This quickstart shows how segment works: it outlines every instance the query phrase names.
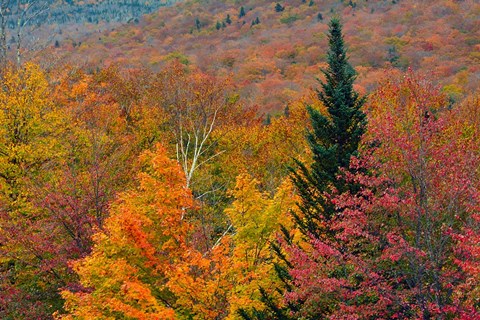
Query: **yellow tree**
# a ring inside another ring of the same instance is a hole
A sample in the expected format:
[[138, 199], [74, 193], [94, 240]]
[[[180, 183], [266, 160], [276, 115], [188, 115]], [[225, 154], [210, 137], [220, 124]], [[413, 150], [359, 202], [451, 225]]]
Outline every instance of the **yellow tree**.
[[280, 222], [287, 227], [291, 227], [291, 222], [288, 216], [288, 212], [295, 207], [296, 198], [290, 182], [286, 181], [279, 187], [275, 197], [271, 198], [268, 194], [259, 191], [259, 182], [244, 172], [237, 177], [235, 188], [229, 192], [234, 198], [233, 204], [225, 212], [230, 220], [231, 225], [212, 247], [209, 252], [202, 254], [197, 251], [190, 250], [185, 260], [179, 263], [170, 275], [168, 286], [177, 298], [177, 304], [182, 316], [187, 319], [239, 319], [241, 310], [261, 310], [264, 306], [260, 303], [262, 287], [270, 294], [276, 295], [271, 290], [276, 279], [273, 263], [275, 258], [269, 249], [270, 242], [276, 237], [279, 230]]
[[61, 139], [67, 129], [69, 121], [50, 100], [50, 91], [48, 83], [40, 68], [32, 64], [27, 64], [20, 70], [10, 70], [5, 72], [0, 93], [0, 318], [17, 317], [34, 318], [43, 317], [59, 305], [60, 301], [57, 291], [59, 285], [63, 285], [59, 271], [52, 267], [52, 261], [56, 258], [52, 244], [56, 230], [47, 228], [42, 224], [47, 214], [35, 205], [40, 199], [35, 190], [54, 180], [59, 161], [63, 154]]
[[139, 185], [137, 189], [124, 193], [111, 207], [110, 216], [105, 222], [103, 231], [99, 231], [94, 237], [94, 245], [91, 255], [74, 263], [74, 268], [80, 277], [80, 281], [84, 289], [77, 292], [65, 291], [61, 294], [66, 300], [65, 308], [70, 314], [58, 317], [66, 319], [132, 319], [175, 319], [175, 298], [167, 287], [168, 275], [174, 267], [188, 252], [185, 240], [190, 226], [183, 217], [186, 210], [194, 206], [190, 191], [185, 186], [185, 176], [177, 163], [166, 156], [166, 150], [158, 145], [155, 153], [147, 152], [141, 158], [145, 169], [138, 175]]
[[230, 312], [228, 319], [238, 319], [240, 310], [262, 309], [264, 304], [260, 303], [261, 296], [260, 287], [270, 294], [276, 294], [270, 289], [277, 287], [273, 285], [278, 279], [275, 274], [273, 262], [276, 258], [270, 249], [270, 242], [275, 240], [281, 223], [288, 228], [292, 226], [289, 216], [289, 212], [294, 209], [297, 198], [295, 196], [290, 181], [286, 180], [281, 184], [273, 198], [258, 190], [259, 181], [246, 174], [240, 174], [237, 178], [235, 188], [230, 192], [235, 199], [231, 207], [226, 210], [235, 232], [232, 236], [233, 248], [231, 259], [231, 270], [232, 278], [235, 279], [232, 290], [229, 295]]

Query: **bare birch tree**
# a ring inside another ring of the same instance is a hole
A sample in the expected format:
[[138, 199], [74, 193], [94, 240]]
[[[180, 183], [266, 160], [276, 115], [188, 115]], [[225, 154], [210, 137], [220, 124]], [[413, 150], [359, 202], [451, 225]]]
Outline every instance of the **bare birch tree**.
[[9, 56], [9, 47], [7, 41], [9, 38], [13, 40], [14, 59], [18, 67], [21, 65], [23, 56], [26, 49], [25, 43], [27, 36], [32, 34], [32, 32], [40, 22], [44, 23], [51, 4], [48, 0], [0, 0], [0, 66], [3, 70], [7, 67]]

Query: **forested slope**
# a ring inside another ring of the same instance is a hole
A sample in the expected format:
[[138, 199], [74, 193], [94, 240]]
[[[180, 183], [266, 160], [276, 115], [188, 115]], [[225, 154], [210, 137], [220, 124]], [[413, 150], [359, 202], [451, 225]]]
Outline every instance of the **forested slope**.
[[283, 109], [287, 102], [302, 96], [313, 85], [321, 67], [325, 66], [326, 24], [333, 15], [338, 15], [345, 24], [345, 35], [349, 45], [349, 54], [360, 75], [356, 84], [359, 90], [364, 93], [371, 91], [385, 68], [413, 69], [435, 77], [449, 96], [457, 100], [479, 85], [479, 24], [480, 4], [475, 1], [415, 1], [411, 0], [389, 1], [358, 1], [290, 0], [277, 2], [260, 0], [240, 2], [226, 1], [186, 1], [143, 18], [138, 24], [121, 27], [83, 40], [81, 46], [74, 48], [69, 44], [63, 43], [60, 53], [69, 52], [67, 56], [70, 61], [108, 64], [117, 63], [124, 65], [158, 68], [173, 58], [179, 58], [185, 63], [191, 63], [201, 67], [203, 71], [222, 76], [233, 75], [234, 82], [241, 88], [242, 96], [267, 111], [277, 111]]
[[[480, 103], [478, 86], [479, 4], [475, 1], [298, 1], [278, 2], [186, 1], [123, 25], [97, 22], [74, 24], [32, 61], [20, 48], [20, 59], [4, 53], [6, 38], [0, 37], [0, 300], [0, 319], [169, 319], [288, 320], [309, 319], [478, 319], [480, 315]], [[124, 4], [107, 0], [104, 4], [118, 9]], [[83, 8], [99, 8], [82, 1]]]
[[158, 8], [168, 6], [176, 1], [163, 1], [159, 0], [147, 1], [143, 0], [123, 1], [93, 0], [87, 1], [65, 0], [22, 0], [16, 1], [0, 0], [0, 26], [2, 59], [5, 51], [7, 56], [13, 56], [14, 53], [27, 59], [42, 55], [42, 51], [49, 46], [59, 47], [66, 38], [70, 42], [76, 42], [80, 38], [131, 22], [137, 22], [142, 15], [156, 11]]

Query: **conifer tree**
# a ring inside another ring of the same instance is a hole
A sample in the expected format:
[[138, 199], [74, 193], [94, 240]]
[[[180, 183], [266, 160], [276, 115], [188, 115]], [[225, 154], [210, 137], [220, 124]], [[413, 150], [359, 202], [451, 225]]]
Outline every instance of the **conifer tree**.
[[324, 115], [311, 107], [307, 107], [310, 118], [312, 129], [307, 135], [307, 140], [313, 156], [313, 162], [310, 168], [300, 161], [296, 161], [297, 167], [292, 169], [292, 179], [302, 199], [300, 206], [302, 217], [296, 216], [295, 219], [298, 227], [304, 235], [318, 236], [326, 230], [321, 230], [319, 221], [324, 219], [329, 220], [335, 215], [335, 206], [323, 196], [323, 192], [329, 192], [333, 186], [340, 193], [355, 187], [336, 177], [343, 169], [348, 169], [351, 156], [356, 154], [360, 142], [366, 128], [366, 117], [361, 109], [365, 101], [353, 88], [353, 83], [356, 77], [356, 73], [348, 61], [342, 33], [342, 27], [339, 19], [333, 18], [330, 23], [329, 36], [328, 67], [323, 71], [326, 81], [320, 82], [321, 90], [317, 90], [319, 100], [326, 107], [328, 114]]
[[240, 18], [241, 18], [245, 16], [246, 15], [244, 7], [243, 6], [240, 8], [239, 17]]
[[[323, 71], [325, 82], [320, 81], [321, 89], [317, 90], [318, 98], [325, 107], [328, 114], [323, 114], [311, 107], [307, 108], [310, 118], [312, 130], [307, 133], [307, 140], [313, 156], [313, 162], [310, 166], [296, 159], [296, 168], [291, 168], [292, 174], [292, 179], [301, 199], [299, 206], [301, 214], [292, 213], [296, 226], [307, 240], [311, 237], [318, 239], [325, 236], [334, 238], [334, 231], [325, 229], [323, 221], [328, 221], [337, 214], [335, 205], [325, 195], [335, 190], [340, 193], [347, 191], [355, 191], [356, 186], [338, 177], [342, 170], [349, 170], [350, 157], [356, 154], [362, 137], [366, 129], [366, 117], [361, 108], [366, 100], [353, 90], [353, 83], [356, 77], [356, 73], [348, 61], [342, 33], [342, 26], [338, 18], [333, 18], [329, 25], [329, 49], [327, 57], [328, 67]], [[261, 290], [263, 302], [267, 308], [263, 311], [254, 310], [253, 314], [248, 314], [243, 310], [238, 314], [245, 319], [274, 319], [291, 320], [296, 319], [294, 315], [301, 307], [301, 300], [295, 303], [289, 302], [283, 306], [272, 297]], [[280, 243], [272, 243], [272, 249], [283, 263], [274, 265], [278, 275], [284, 284], [284, 288], [277, 291], [290, 292], [294, 290], [289, 271], [293, 266], [284, 252]], [[292, 245], [292, 240], [288, 229], [282, 228], [284, 242], [287, 246]]]

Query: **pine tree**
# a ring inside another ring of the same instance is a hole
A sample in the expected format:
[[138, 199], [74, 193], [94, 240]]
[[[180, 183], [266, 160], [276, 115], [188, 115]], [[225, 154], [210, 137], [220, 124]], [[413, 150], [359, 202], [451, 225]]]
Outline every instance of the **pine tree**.
[[232, 22], [231, 18], [229, 14], [227, 14], [227, 16], [225, 20], [226, 23], [230, 25]]
[[353, 83], [356, 77], [356, 73], [348, 61], [342, 33], [342, 27], [339, 19], [333, 18], [330, 23], [329, 36], [328, 68], [323, 71], [326, 81], [320, 82], [321, 90], [317, 90], [319, 100], [326, 107], [328, 115], [321, 114], [318, 110], [308, 107], [312, 129], [307, 135], [307, 140], [313, 155], [313, 162], [310, 169], [301, 161], [296, 161], [297, 167], [292, 169], [292, 178], [302, 199], [300, 206], [302, 217], [295, 217], [296, 223], [303, 234], [318, 236], [324, 231], [319, 226], [319, 220], [330, 219], [335, 215], [335, 206], [328, 201], [322, 194], [329, 191], [333, 187], [340, 192], [346, 191], [353, 187], [337, 177], [342, 168], [348, 169], [351, 156], [356, 154], [362, 136], [366, 128], [366, 117], [361, 108], [366, 100], [353, 90]]

